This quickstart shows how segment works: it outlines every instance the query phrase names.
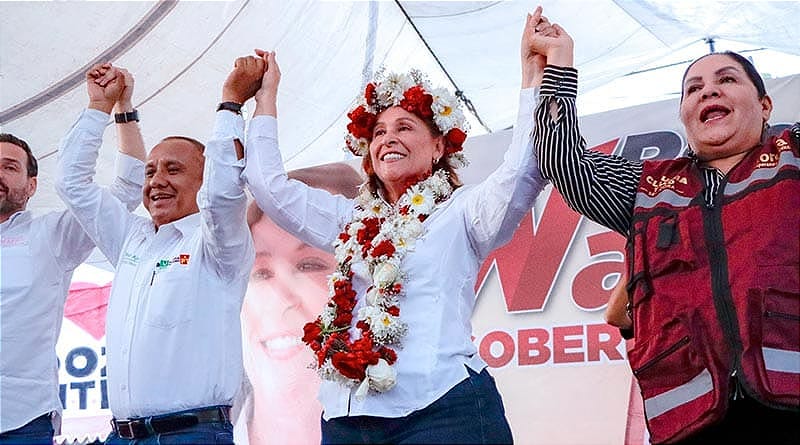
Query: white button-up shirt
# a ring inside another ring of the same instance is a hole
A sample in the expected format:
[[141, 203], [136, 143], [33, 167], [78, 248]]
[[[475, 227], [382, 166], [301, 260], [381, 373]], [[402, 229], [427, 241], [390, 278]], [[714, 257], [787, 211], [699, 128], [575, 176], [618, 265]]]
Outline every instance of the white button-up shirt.
[[[324, 408], [323, 418], [364, 415], [387, 417], [401, 417], [428, 406], [468, 376], [467, 366], [478, 372], [486, 366], [471, 339], [471, 317], [476, 299], [474, 287], [479, 267], [490, 252], [510, 240], [523, 216], [530, 211], [537, 195], [546, 184], [539, 174], [530, 139], [533, 122], [532, 115], [539, 91], [530, 89], [521, 91], [520, 110], [511, 145], [500, 167], [480, 184], [461, 187], [423, 222], [424, 233], [403, 261], [405, 296], [400, 300], [401, 317], [408, 325], [408, 332], [398, 350], [396, 387], [384, 393], [370, 393], [362, 399], [354, 397], [354, 390], [330, 381], [322, 381], [319, 396]], [[352, 217], [354, 202], [287, 178], [283, 168], [277, 141], [277, 126], [274, 118], [260, 115], [251, 121], [246, 146], [247, 165], [246, 172], [247, 182], [259, 206], [279, 225], [302, 240], [319, 248], [332, 251], [332, 243]], [[354, 286], [359, 298], [354, 313], [363, 305], [365, 292], [371, 280], [362, 267], [354, 266]]]
[[[69, 211], [50, 213], [34, 217], [30, 211], [22, 211], [14, 214], [0, 225], [0, 365], [0, 432], [13, 431], [45, 413], [62, 411], [58, 390], [58, 369], [55, 348], [63, 317], [63, 309], [74, 269], [88, 257], [94, 245]], [[117, 160], [117, 176], [111, 187], [112, 193], [133, 209], [141, 202], [144, 165], [141, 161], [121, 153]], [[108, 114], [97, 111], [89, 116], [101, 129], [109, 119]], [[54, 416], [54, 427], [58, 432], [60, 416]]]
[[162, 414], [213, 405], [230, 405], [240, 386], [243, 373], [241, 358], [240, 310], [254, 256], [254, 248], [245, 218], [246, 202], [243, 177], [244, 160], [237, 160], [232, 139], [243, 133], [242, 121], [229, 112], [218, 112], [213, 138], [205, 149], [204, 181], [197, 198], [200, 212], [155, 228], [151, 220], [132, 214], [109, 198], [108, 192], [91, 182], [100, 140], [82, 144], [80, 133], [97, 131], [81, 120], [63, 141], [59, 160], [60, 176], [57, 188], [63, 199], [116, 270], [108, 307], [106, 332], [109, 405], [114, 416], [118, 419]]

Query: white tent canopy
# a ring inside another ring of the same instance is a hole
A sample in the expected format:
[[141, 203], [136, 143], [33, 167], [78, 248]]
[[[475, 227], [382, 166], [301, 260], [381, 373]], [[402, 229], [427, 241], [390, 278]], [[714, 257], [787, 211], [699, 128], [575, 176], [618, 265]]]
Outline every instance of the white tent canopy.
[[[40, 161], [40, 188], [28, 207], [38, 211], [62, 208], [52, 188], [58, 142], [87, 102], [83, 77], [88, 66], [106, 59], [129, 69], [136, 77], [135, 102], [139, 108], [147, 147], [166, 135], [181, 134], [205, 140], [210, 133], [215, 105], [219, 101], [222, 83], [236, 56], [250, 53], [254, 47], [277, 50], [283, 75], [278, 106], [282, 152], [289, 168], [343, 159], [344, 115], [366, 76], [382, 64], [399, 71], [414, 65], [428, 71], [436, 84], [453, 83], [474, 108], [473, 134], [507, 128], [513, 123], [519, 82], [519, 40], [526, 13], [534, 9], [536, 1], [475, 2], [238, 0], [221, 2], [1, 2], [0, 62], [0, 126], [29, 142]], [[582, 95], [629, 74], [656, 65], [694, 58], [706, 52], [712, 39], [719, 49], [767, 48], [787, 54], [785, 61], [800, 57], [799, 2], [542, 0], [546, 15], [566, 28], [576, 40], [576, 63], [580, 71]], [[116, 150], [114, 132], [108, 130], [98, 169], [99, 182], [109, 183]], [[650, 80], [642, 90], [615, 89], [644, 98], [663, 85]], [[678, 73], [670, 78], [667, 91], [678, 91]]]

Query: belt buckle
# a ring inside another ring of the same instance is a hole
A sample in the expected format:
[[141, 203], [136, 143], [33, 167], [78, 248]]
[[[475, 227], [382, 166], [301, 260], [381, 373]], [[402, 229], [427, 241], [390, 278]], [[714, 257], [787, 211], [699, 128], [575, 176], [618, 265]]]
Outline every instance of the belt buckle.
[[119, 421], [113, 420], [111, 421], [113, 429], [121, 438], [128, 439], [132, 439], [136, 438], [132, 423], [131, 421]]
[[116, 426], [115, 430], [120, 437], [124, 439], [136, 439], [136, 434], [133, 429], [133, 422], [124, 420], [115, 422]]

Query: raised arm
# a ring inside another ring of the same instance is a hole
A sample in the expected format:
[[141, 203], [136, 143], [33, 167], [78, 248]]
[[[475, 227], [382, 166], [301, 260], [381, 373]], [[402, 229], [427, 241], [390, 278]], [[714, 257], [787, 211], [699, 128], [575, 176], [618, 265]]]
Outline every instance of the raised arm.
[[586, 149], [586, 142], [580, 133], [575, 102], [577, 94], [577, 71], [573, 66], [573, 40], [560, 25], [553, 25], [556, 32], [551, 36], [536, 33], [531, 40], [531, 44], [538, 52], [548, 55], [541, 90], [541, 101], [535, 113], [534, 145], [543, 177], [550, 179], [571, 208], [605, 226], [625, 235], [628, 231], [636, 189], [642, 170], [641, 163], [633, 162], [617, 156], [611, 156]]
[[548, 33], [554, 32], [539, 6], [532, 14], [528, 14], [522, 35], [520, 50], [522, 69], [522, 83], [517, 120], [513, 128], [512, 139], [501, 166], [471, 192], [473, 196], [468, 203], [466, 216], [468, 224], [472, 227], [471, 234], [475, 246], [480, 256], [485, 256], [492, 250], [509, 241], [524, 216], [531, 210], [536, 198], [547, 183], [540, 173], [533, 149], [531, 138], [534, 123], [533, 112], [539, 98], [539, 87], [542, 81], [545, 59], [530, 43], [534, 30], [538, 26], [541, 32]]
[[118, 80], [119, 94], [113, 107], [118, 144], [117, 169], [117, 174], [109, 189], [113, 195], [123, 202], [128, 209], [132, 211], [141, 203], [144, 177], [144, 163], [146, 159], [146, 152], [138, 121], [138, 114], [133, 106], [132, 99], [134, 88], [134, 77], [128, 70], [105, 63], [92, 73], [95, 84], [104, 87], [108, 86], [112, 80]]
[[[132, 177], [142, 170], [133, 166], [124, 167], [120, 175], [124, 185], [114, 191], [104, 189], [94, 182], [95, 167], [102, 138], [109, 116], [122, 91], [122, 79], [116, 75], [99, 82], [112, 68], [110, 64], [102, 64], [92, 67], [86, 74], [87, 90], [89, 97], [89, 104], [63, 140], [59, 151], [58, 174], [56, 180], [56, 189], [66, 206], [86, 233], [112, 264], [116, 265], [128, 228], [135, 218], [118, 197], [120, 193], [131, 199], [123, 198], [135, 208], [141, 198], [141, 185], [144, 177]], [[139, 190], [134, 192], [135, 184], [139, 184]]]
[[[242, 139], [244, 123], [240, 113], [228, 108], [217, 111], [213, 134], [205, 149], [204, 180], [198, 195], [198, 204], [201, 216], [204, 247], [215, 262], [217, 272], [222, 279], [231, 280], [249, 272], [254, 258], [254, 250], [246, 218], [247, 197], [244, 191], [245, 182], [243, 176], [245, 163]], [[222, 88], [222, 103], [243, 104], [251, 98], [260, 85], [264, 70], [264, 62], [259, 57], [238, 57]]]
[[277, 125], [277, 91], [280, 78], [280, 71], [276, 61], [274, 52], [266, 52], [258, 50], [257, 54], [265, 59], [267, 67], [261, 87], [256, 94], [256, 109], [248, 132], [246, 152], [247, 164], [245, 174], [248, 186], [258, 206], [280, 227], [307, 243], [326, 251], [332, 251], [332, 243], [352, 214], [353, 204], [351, 200], [330, 193], [324, 190], [310, 187], [300, 181], [289, 179], [285, 171], [278, 146]]

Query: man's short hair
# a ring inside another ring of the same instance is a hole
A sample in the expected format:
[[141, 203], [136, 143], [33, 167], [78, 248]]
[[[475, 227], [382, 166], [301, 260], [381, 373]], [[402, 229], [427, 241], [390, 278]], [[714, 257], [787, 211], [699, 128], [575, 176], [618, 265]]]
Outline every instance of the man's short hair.
[[21, 148], [27, 154], [27, 171], [28, 177], [34, 177], [38, 176], [38, 164], [27, 142], [9, 133], [0, 133], [0, 142], [11, 143]]
[[159, 143], [171, 140], [182, 140], [188, 142], [194, 146], [202, 153], [204, 153], [205, 146], [199, 141], [190, 137], [182, 136], [169, 136], [162, 139]]

